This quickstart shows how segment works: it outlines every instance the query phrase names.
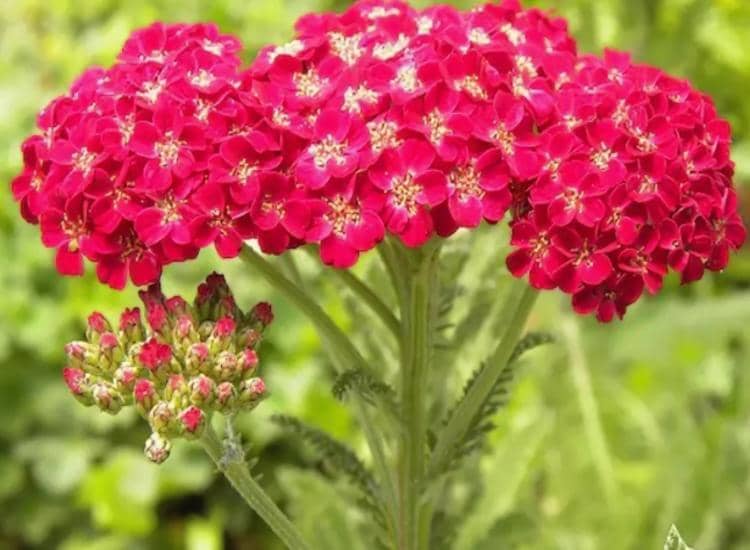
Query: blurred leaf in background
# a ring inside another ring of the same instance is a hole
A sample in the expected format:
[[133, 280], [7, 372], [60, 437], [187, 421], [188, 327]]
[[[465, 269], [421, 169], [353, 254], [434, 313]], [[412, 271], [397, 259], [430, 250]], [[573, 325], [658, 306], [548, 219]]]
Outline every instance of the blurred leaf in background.
[[[684, 289], [671, 279], [666, 292], [633, 308], [624, 322], [605, 326], [574, 318], [560, 296], [544, 295], [531, 323], [562, 334], [561, 344], [534, 351], [524, 360], [510, 405], [498, 415], [488, 455], [456, 473], [460, 482], [446, 500], [464, 527], [444, 537], [458, 549], [613, 550], [663, 548], [664, 534], [674, 522], [698, 550], [750, 550], [750, 322], [750, 253], [739, 253], [727, 271]], [[136, 300], [134, 289], [118, 294], [98, 284], [90, 274], [82, 279], [61, 279], [54, 271], [51, 252], [41, 247], [37, 229], [22, 222], [9, 191], [9, 182], [20, 165], [19, 143], [33, 130], [35, 113], [88, 65], [111, 63], [127, 33], [154, 20], [211, 21], [245, 41], [248, 61], [263, 44], [288, 40], [293, 19], [308, 11], [339, 9], [347, 3], [322, 0], [129, 0], [13, 0], [0, 9], [0, 180], [0, 288], [4, 288], [0, 315], [0, 548], [62, 548], [67, 550], [279, 548], [271, 533], [243, 505], [195, 447], [179, 444], [171, 461], [156, 469], [139, 455], [145, 428], [129, 415], [108, 418], [77, 406], [60, 380], [63, 343], [80, 335], [85, 317], [93, 306], [110, 315]], [[347, 412], [330, 394], [331, 374], [311, 326], [237, 262], [221, 262], [210, 252], [198, 261], [166, 269], [165, 290], [189, 295], [208, 271], [221, 268], [244, 305], [265, 298], [274, 301], [278, 320], [263, 349], [263, 369], [273, 396], [239, 426], [259, 456], [263, 482], [305, 531], [318, 534], [321, 548], [371, 548], [366, 519], [337, 500], [348, 489], [327, 477], [308, 447], [278, 431], [267, 419], [274, 412], [296, 415], [360, 449], [363, 445]], [[737, 181], [745, 205], [750, 205], [750, 100], [750, 3], [745, 0], [542, 0], [529, 2], [567, 17], [583, 51], [600, 52], [605, 45], [632, 51], [635, 58], [685, 77], [712, 97], [734, 128]], [[460, 276], [463, 292], [491, 298], [502, 292], [505, 276], [496, 228], [450, 246], [471, 248], [474, 261]], [[360, 313], [312, 261], [299, 253], [299, 266], [343, 327]], [[434, 374], [453, 378], [457, 389], [472, 369], [471, 345], [466, 357]], [[377, 258], [373, 254], [356, 269], [364, 276], [377, 277]], [[455, 309], [464, 315], [468, 298]]]

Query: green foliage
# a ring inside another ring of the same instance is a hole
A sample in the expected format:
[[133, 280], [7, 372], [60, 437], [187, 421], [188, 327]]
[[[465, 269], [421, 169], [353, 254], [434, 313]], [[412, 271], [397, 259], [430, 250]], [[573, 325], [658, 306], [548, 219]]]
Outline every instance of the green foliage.
[[375, 514], [378, 521], [384, 525], [384, 518], [380, 509], [379, 496], [379, 488], [371, 473], [357, 456], [355, 452], [323, 431], [308, 425], [296, 418], [284, 415], [274, 415], [271, 420], [286, 430], [312, 445], [326, 466], [332, 473], [342, 475], [360, 489], [364, 502], [369, 510]]
[[[516, 344], [504, 369], [476, 415], [470, 424], [465, 436], [457, 446], [449, 463], [450, 467], [455, 467], [464, 458], [483, 447], [487, 434], [493, 431], [496, 426], [493, 420], [500, 409], [507, 403], [516, 371], [517, 362], [524, 353], [534, 348], [554, 341], [554, 337], [548, 333], [540, 332], [532, 332], [527, 334]], [[467, 398], [468, 392], [486, 365], [485, 363], [475, 370], [465, 384], [462, 395], [446, 418], [443, 424], [446, 424], [463, 400]]]
[[336, 379], [332, 388], [333, 395], [339, 400], [343, 400], [350, 391], [356, 391], [363, 399], [372, 404], [375, 400], [379, 400], [383, 405], [393, 412], [397, 412], [398, 407], [396, 392], [391, 386], [375, 378], [373, 374], [363, 369], [351, 369], [340, 374]]
[[[528, 355], [507, 405], [492, 419], [498, 429], [485, 435], [488, 456], [468, 455], [454, 472], [456, 489], [440, 493], [437, 541], [469, 541], [476, 550], [636, 550], [662, 548], [667, 527], [676, 522], [699, 550], [750, 550], [750, 373], [750, 253], [736, 255], [727, 272], [682, 289], [677, 280], [668, 280], [663, 295], [634, 307], [624, 322], [607, 326], [570, 318], [568, 305], [556, 293], [543, 296], [530, 323], [533, 329], [558, 331], [562, 322], [575, 322], [589, 378], [588, 388], [576, 383], [562, 344]], [[77, 406], [60, 381], [63, 343], [80, 336], [82, 321], [94, 306], [109, 314], [136, 301], [133, 289], [118, 294], [97, 284], [92, 276], [63, 280], [52, 269], [52, 252], [42, 249], [37, 229], [22, 222], [7, 186], [20, 164], [19, 142], [33, 130], [36, 111], [88, 65], [110, 63], [130, 29], [156, 20], [211, 20], [248, 43], [247, 59], [263, 44], [287, 40], [293, 19], [304, 12], [342, 6], [345, 1], [130, 0], [12, 0], [0, 10], [0, 234], [0, 287], [4, 289], [0, 318], [0, 548], [61, 548], [65, 550], [279, 548], [275, 539], [214, 473], [203, 454], [180, 444], [167, 464], [157, 469], [140, 461], [139, 449], [145, 434], [133, 417], [108, 418]], [[346, 505], [347, 487], [315, 472], [297, 468], [302, 438], [283, 437], [266, 417], [281, 411], [323, 428], [360, 454], [363, 446], [348, 411], [327, 391], [333, 381], [314, 331], [294, 310], [236, 262], [221, 262], [206, 252], [197, 262], [168, 268], [163, 285], [169, 293], [190, 293], [207, 272], [220, 266], [244, 306], [264, 298], [273, 301], [278, 317], [263, 349], [261, 372], [273, 394], [251, 418], [238, 418], [238, 428], [261, 458], [257, 467], [270, 491], [320, 549], [372, 549], [372, 525], [358, 508]], [[750, 175], [750, 2], [737, 0], [530, 0], [523, 3], [553, 9], [567, 18], [584, 51], [600, 51], [605, 44], [634, 51], [634, 57], [686, 77], [715, 98], [718, 110], [732, 122], [738, 187], [746, 205]], [[503, 315], [492, 306], [505, 291], [501, 226], [453, 237], [444, 245], [445, 287], [451, 291], [428, 390], [438, 397], [430, 415], [438, 428], [472, 371], [483, 359], [503, 325]], [[394, 374], [394, 340], [356, 299], [322, 278], [318, 263], [301, 257], [298, 270], [341, 327], [371, 326], [357, 341], [386, 381]], [[387, 277], [375, 254], [368, 254], [356, 272], [374, 288], [387, 288]], [[591, 452], [598, 436], [605, 445], [615, 500], [609, 501]], [[581, 396], [595, 399], [599, 436], [586, 430]], [[466, 528], [455, 530], [458, 518], [466, 521]]]

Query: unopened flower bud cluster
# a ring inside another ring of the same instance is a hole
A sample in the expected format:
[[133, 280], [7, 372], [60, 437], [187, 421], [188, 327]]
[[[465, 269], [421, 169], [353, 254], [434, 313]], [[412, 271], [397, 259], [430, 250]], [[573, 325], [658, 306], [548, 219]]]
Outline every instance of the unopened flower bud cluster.
[[75, 397], [85, 405], [98, 407], [105, 412], [116, 414], [125, 406], [132, 405], [148, 421], [153, 433], [146, 442], [145, 453], [150, 460], [161, 464], [170, 454], [171, 440], [178, 437], [191, 438], [199, 437], [213, 412], [228, 414], [254, 409], [265, 394], [265, 383], [255, 375], [258, 365], [257, 349], [264, 331], [273, 319], [271, 305], [259, 302], [248, 314], [239, 309], [223, 276], [213, 273], [198, 288], [197, 295], [192, 305], [179, 296], [166, 298], [157, 284], [140, 293], [145, 315], [137, 308], [125, 309], [115, 327], [99, 312], [92, 313], [89, 318], [85, 341], [73, 341], [66, 346], [68, 363], [63, 372], [66, 383]]

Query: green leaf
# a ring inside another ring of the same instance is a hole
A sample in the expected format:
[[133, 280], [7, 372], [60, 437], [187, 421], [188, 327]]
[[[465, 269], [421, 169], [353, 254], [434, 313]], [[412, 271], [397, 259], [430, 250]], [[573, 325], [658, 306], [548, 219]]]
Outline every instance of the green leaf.
[[357, 456], [353, 450], [324, 432], [293, 417], [282, 415], [274, 415], [270, 419], [280, 426], [297, 435], [311, 444], [325, 462], [335, 473], [339, 473], [345, 476], [361, 490], [366, 500], [374, 509], [378, 511], [379, 488], [373, 476]]
[[483, 460], [481, 469], [484, 491], [467, 516], [462, 514], [454, 550], [473, 550], [485, 538], [497, 521], [513, 511], [521, 486], [527, 475], [534, 458], [551, 428], [551, 419], [546, 416], [535, 416], [503, 438], [490, 456]]
[[287, 468], [279, 470], [278, 479], [281, 486], [289, 497], [290, 515], [297, 519], [296, 523], [305, 538], [310, 541], [312, 547], [330, 550], [369, 550], [373, 548], [371, 539], [366, 541], [358, 530], [367, 524], [355, 508], [347, 505], [346, 489], [333, 483], [316, 472]]
[[688, 546], [682, 538], [676, 526], [672, 525], [669, 530], [666, 540], [664, 544], [664, 550], [692, 550], [692, 548]]
[[371, 373], [364, 369], [357, 368], [348, 370], [340, 374], [335, 381], [332, 390], [333, 395], [339, 400], [343, 400], [350, 391], [357, 391], [365, 401], [372, 404], [377, 399], [384, 403], [390, 411], [395, 413], [398, 409], [396, 393], [392, 387], [378, 379]]
[[[555, 341], [554, 337], [548, 333], [532, 332], [527, 334], [516, 344], [504, 369], [471, 423], [463, 439], [454, 450], [449, 466], [455, 466], [458, 461], [482, 447], [485, 440], [485, 435], [494, 429], [493, 417], [507, 402], [515, 375], [515, 368], [520, 357], [526, 352], [541, 345]], [[463, 400], [466, 399], [470, 389], [487, 364], [483, 364], [480, 368], [476, 370], [465, 384], [462, 397], [457, 401], [454, 407], [446, 417], [444, 424], [448, 422]]]

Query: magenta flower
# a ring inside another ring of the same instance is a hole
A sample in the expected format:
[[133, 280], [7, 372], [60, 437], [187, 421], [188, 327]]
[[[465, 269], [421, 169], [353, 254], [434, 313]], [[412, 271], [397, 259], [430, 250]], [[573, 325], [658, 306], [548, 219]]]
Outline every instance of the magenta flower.
[[576, 160], [566, 162], [560, 166], [556, 177], [543, 187], [534, 188], [531, 192], [531, 203], [535, 205], [549, 205], [550, 220], [556, 225], [564, 226], [575, 220], [587, 227], [592, 227], [604, 218], [606, 211], [605, 205], [601, 197], [607, 192], [598, 175], [593, 172], [587, 162]]
[[131, 151], [148, 160], [143, 170], [142, 188], [161, 191], [171, 186], [174, 178], [185, 178], [190, 175], [195, 167], [196, 160], [193, 152], [205, 148], [201, 127], [166, 105], [161, 105], [154, 114], [153, 122], [136, 122], [130, 144]]
[[60, 186], [61, 192], [69, 196], [81, 193], [93, 180], [97, 167], [106, 157], [98, 134], [95, 130], [95, 121], [93, 117], [85, 117], [69, 136], [67, 140], [63, 139], [56, 141], [49, 152], [49, 159], [52, 164], [49, 176], [51, 184]]
[[295, 174], [298, 180], [306, 187], [313, 190], [322, 188], [332, 178], [344, 178], [351, 175], [358, 168], [360, 159], [360, 152], [368, 142], [368, 132], [360, 119], [344, 112], [327, 110], [320, 113], [315, 120], [311, 142], [297, 160]]
[[244, 241], [254, 239], [263, 251], [276, 254], [304, 244], [318, 244], [324, 263], [345, 269], [390, 233], [410, 246], [420, 246], [435, 234], [446, 239], [459, 229], [499, 222], [510, 209], [514, 249], [506, 263], [516, 276], [529, 275], [533, 287], [558, 288], [573, 295], [575, 310], [596, 313], [603, 321], [621, 315], [644, 288], [655, 293], [668, 270], [680, 271], [684, 283], [699, 278], [705, 270], [721, 270], [746, 237], [732, 184], [731, 131], [708, 97], [655, 68], [633, 64], [628, 54], [607, 50], [602, 57], [578, 54], [565, 22], [508, 1], [462, 12], [447, 6], [416, 10], [403, 3], [359, 0], [341, 14], [308, 15], [298, 21], [295, 37], [286, 44], [266, 47], [249, 67], [241, 71], [238, 39], [220, 34], [214, 25], [155, 25], [133, 32], [113, 68], [86, 70], [65, 95], [54, 100], [38, 115], [39, 134], [23, 143], [24, 167], [11, 186], [25, 220], [41, 222], [45, 245], [57, 247], [61, 272], [81, 274], [83, 255], [96, 264], [99, 278], [116, 288], [155, 281], [165, 265], [194, 258], [202, 247], [214, 244], [222, 257], [236, 257]]
[[385, 228], [377, 208], [373, 208], [373, 202], [359, 197], [373, 197], [373, 190], [361, 189], [373, 185], [365, 178], [351, 178], [347, 180], [340, 180], [330, 187], [329, 195], [311, 206], [313, 211], [311, 224], [305, 235], [306, 240], [320, 243], [320, 256], [324, 263], [340, 268], [348, 268], [355, 264], [360, 253], [372, 249], [385, 236]]
[[230, 195], [227, 187], [216, 184], [206, 184], [192, 195], [191, 201], [198, 213], [190, 224], [190, 233], [194, 244], [199, 247], [203, 247], [213, 243], [220, 256], [224, 258], [236, 257], [239, 253], [243, 241], [254, 234], [254, 225], [249, 215], [250, 207], [235, 204]]
[[370, 179], [374, 186], [386, 194], [383, 210], [383, 220], [388, 230], [399, 236], [407, 246], [419, 246], [428, 240], [433, 230], [433, 225], [428, 208], [436, 206], [446, 199], [448, 192], [448, 182], [444, 173], [431, 167], [436, 157], [434, 150], [422, 140], [408, 140], [398, 150], [386, 151], [370, 173]]
[[278, 167], [283, 159], [278, 152], [279, 147], [270, 136], [258, 131], [253, 131], [244, 136], [240, 135], [231, 137], [220, 145], [218, 154], [213, 155], [209, 160], [209, 181], [230, 185], [230, 191], [232, 198], [237, 204], [251, 205], [259, 195], [259, 173], [269, 171]]

